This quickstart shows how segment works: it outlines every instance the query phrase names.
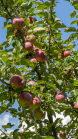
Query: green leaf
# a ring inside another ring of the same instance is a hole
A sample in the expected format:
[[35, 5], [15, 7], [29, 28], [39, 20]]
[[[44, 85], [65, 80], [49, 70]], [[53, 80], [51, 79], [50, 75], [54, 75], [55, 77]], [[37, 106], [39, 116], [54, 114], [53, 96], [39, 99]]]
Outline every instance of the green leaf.
[[76, 11], [72, 11], [70, 15], [70, 18], [74, 18], [75, 14], [76, 16]]
[[73, 20], [75, 21], [71, 22], [71, 25], [76, 24], [78, 23], [78, 20]]
[[78, 81], [74, 81], [73, 85], [76, 86], [78, 86]]
[[57, 28], [65, 28], [66, 26], [61, 22], [59, 22], [55, 24], [54, 27]]
[[78, 18], [78, 14], [77, 13], [76, 18]]
[[78, 103], [78, 95], [76, 98], [76, 102]]
[[54, 137], [50, 136], [52, 137], [49, 136], [45, 136], [47, 137], [42, 137], [42, 139], [54, 139]]
[[35, 10], [35, 8], [31, 8], [29, 11], [29, 16], [31, 13], [32, 15]]
[[4, 54], [2, 56], [2, 60], [6, 63], [8, 59], [8, 55]]
[[7, 28], [12, 27], [12, 24], [9, 24], [5, 26], [4, 25], [3, 29]]
[[65, 1], [69, 1], [70, 3], [70, 0], [63, 0]]
[[44, 33], [46, 29], [43, 27], [37, 27], [32, 31], [36, 34], [40, 34]]
[[74, 92], [75, 96], [78, 96], [78, 90], [77, 88]]
[[60, 86], [61, 84], [62, 86], [63, 80], [57, 80], [57, 82]]
[[69, 27], [65, 29], [64, 32], [76, 32], [76, 28], [73, 27]]
[[14, 126], [14, 124], [8, 123], [6, 124], [8, 125], [5, 125], [1, 126], [5, 129], [10, 128]]

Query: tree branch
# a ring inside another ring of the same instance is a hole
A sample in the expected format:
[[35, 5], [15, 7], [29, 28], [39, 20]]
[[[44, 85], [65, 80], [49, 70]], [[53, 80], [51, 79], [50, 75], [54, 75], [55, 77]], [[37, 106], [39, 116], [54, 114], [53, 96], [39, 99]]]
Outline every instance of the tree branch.
[[10, 84], [1, 79], [0, 80], [1, 82], [5, 84], [10, 86]]
[[[54, 123], [51, 128], [53, 131], [53, 136], [56, 138], [54, 139], [58, 139], [58, 138], [55, 126], [54, 127]], [[52, 114], [51, 113], [48, 113], [47, 112], [49, 121], [52, 125], [53, 121]]]
[[6, 133], [0, 129], [1, 132], [8, 137]]

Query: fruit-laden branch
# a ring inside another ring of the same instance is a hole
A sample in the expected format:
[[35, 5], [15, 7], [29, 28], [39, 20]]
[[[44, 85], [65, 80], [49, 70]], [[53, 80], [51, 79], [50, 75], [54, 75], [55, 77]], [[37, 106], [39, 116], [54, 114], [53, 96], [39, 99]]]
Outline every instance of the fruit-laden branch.
[[6, 9], [9, 16], [12, 21], [12, 17], [9, 11], [8, 10], [7, 6], [5, 5], [4, 4], [3, 0], [1, 0], [2, 6]]
[[[53, 124], [51, 128], [53, 132], [53, 136], [56, 138], [54, 139], [58, 139], [56, 129], [54, 125]], [[51, 113], [48, 113], [47, 112], [49, 121], [52, 125], [53, 121], [52, 114]]]

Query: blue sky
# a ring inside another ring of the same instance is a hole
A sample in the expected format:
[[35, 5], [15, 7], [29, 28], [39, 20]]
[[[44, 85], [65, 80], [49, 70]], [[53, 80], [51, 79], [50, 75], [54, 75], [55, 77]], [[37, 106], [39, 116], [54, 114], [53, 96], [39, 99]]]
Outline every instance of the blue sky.
[[[75, 10], [73, 6], [72, 7], [68, 1], [60, 0], [59, 1], [61, 2], [57, 4], [57, 7], [55, 7], [55, 10], [57, 18], [60, 18], [61, 19], [61, 23], [62, 22], [68, 27], [72, 26], [70, 25], [72, 21], [73, 21], [77, 18], [70, 18], [70, 13]], [[6, 113], [3, 113], [0, 117], [0, 121], [4, 120], [2, 121], [5, 121], [1, 123], [0, 126], [1, 128], [2, 124], [5, 124], [12, 121], [16, 125], [18, 126], [18, 120], [19, 119], [10, 117], [11, 115], [10, 114], [5, 112]], [[0, 18], [0, 44], [4, 41], [6, 40], [6, 29], [3, 29], [5, 19], [1, 17]], [[61, 29], [63, 35], [62, 36], [63, 41], [64, 40], [68, 38], [68, 36], [72, 33], [66, 33], [65, 34], [64, 29]], [[14, 107], [18, 107], [17, 100], [14, 105]], [[73, 27], [77, 28], [77, 25], [75, 24], [74, 23]], [[78, 50], [77, 45], [75, 49], [76, 50]], [[6, 114], [7, 120], [5, 117]], [[78, 45], [78, 41], [77, 39], [77, 43]]]

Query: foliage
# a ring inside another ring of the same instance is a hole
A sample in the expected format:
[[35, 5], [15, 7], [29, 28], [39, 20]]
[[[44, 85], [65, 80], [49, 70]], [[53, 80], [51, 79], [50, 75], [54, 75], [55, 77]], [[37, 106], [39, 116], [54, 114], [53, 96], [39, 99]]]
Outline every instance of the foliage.
[[[74, 27], [68, 27], [57, 18], [54, 9], [57, 5], [57, 0], [45, 0], [47, 1], [39, 0], [0, 0], [0, 16], [5, 18], [4, 26], [3, 29], [7, 28], [6, 41], [0, 44], [0, 83], [1, 81], [0, 88], [0, 114], [4, 113], [5, 111], [10, 113], [14, 117], [19, 117], [19, 127], [9, 134], [8, 135], [3, 130], [0, 136], [1, 139], [15, 139], [15, 138], [19, 139], [19, 135], [22, 136], [22, 139], [55, 139], [59, 138], [58, 134], [62, 131], [66, 132], [66, 138], [73, 138], [78, 137], [78, 129], [77, 125], [78, 121], [78, 109], [74, 109], [75, 102], [78, 102], [78, 51], [73, 50], [76, 46], [75, 39], [78, 39], [78, 30]], [[37, 62], [37, 67], [34, 67], [34, 64], [28, 60], [29, 57], [35, 55], [35, 51], [29, 53], [23, 51], [23, 44], [25, 41], [23, 37], [19, 35], [18, 37], [14, 37], [14, 29], [12, 25], [12, 19], [15, 17], [23, 17], [26, 27], [22, 29], [24, 36], [34, 34], [36, 37], [36, 43], [32, 44], [43, 50], [47, 55], [47, 59], [43, 62]], [[38, 120], [34, 119], [33, 114], [33, 110], [29, 109], [29, 107], [23, 107], [19, 106], [18, 109], [12, 107], [16, 100], [18, 95], [21, 91], [28, 91], [32, 92], [32, 95], [37, 95], [41, 100], [41, 106], [42, 110], [46, 112], [48, 119]], [[26, 83], [24, 89], [16, 89], [10, 86], [10, 78], [15, 74], [20, 75], [25, 79]], [[56, 116], [56, 113], [60, 114], [62, 112], [65, 117], [69, 115], [72, 120], [66, 125], [62, 125], [62, 118], [57, 118], [53, 123], [53, 117]], [[64, 103], [59, 103], [55, 100], [55, 96], [58, 91], [64, 92], [67, 96]], [[78, 1], [71, 0], [67, 0], [75, 9], [70, 15], [71, 18], [78, 17], [76, 10], [78, 10]], [[62, 34], [60, 28], [65, 28], [65, 32], [72, 32], [68, 39], [64, 41], [60, 38]], [[71, 52], [71, 56], [62, 59], [58, 58], [59, 53], [63, 53], [65, 50], [69, 50]], [[27, 128], [24, 128], [24, 133], [19, 133], [19, 129], [22, 125], [23, 120], [27, 123]], [[5, 131], [9, 128], [13, 127], [14, 125], [10, 123], [6, 125], [2, 126]], [[37, 82], [34, 86], [30, 86], [27, 84], [29, 80], [33, 80]], [[34, 17], [34, 23], [29, 25], [29, 20], [27, 20], [27, 17]], [[71, 69], [72, 74], [70, 78], [67, 78], [65, 71], [70, 71]], [[74, 20], [70, 25], [77, 24], [78, 26], [78, 20]], [[34, 132], [28, 129], [34, 125], [35, 130]], [[35, 87], [39, 87], [38, 91]]]

